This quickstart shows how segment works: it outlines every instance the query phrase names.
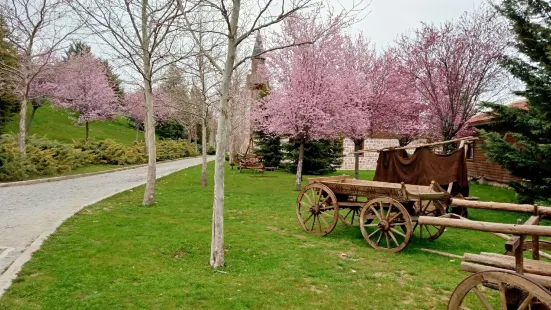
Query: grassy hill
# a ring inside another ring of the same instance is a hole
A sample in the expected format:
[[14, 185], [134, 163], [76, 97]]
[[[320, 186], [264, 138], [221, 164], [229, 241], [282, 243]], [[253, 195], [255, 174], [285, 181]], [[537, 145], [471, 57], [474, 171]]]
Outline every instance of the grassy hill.
[[[49, 139], [67, 143], [71, 143], [73, 139], [85, 138], [85, 124], [76, 124], [76, 118], [73, 113], [62, 109], [55, 108], [51, 106], [43, 106], [36, 111], [29, 134], [47, 137]], [[136, 136], [136, 131], [129, 124], [128, 120], [122, 117], [111, 121], [91, 122], [89, 125], [91, 138], [98, 140], [110, 138], [122, 144], [132, 144]], [[7, 125], [6, 132], [18, 133], [18, 129], [19, 117], [16, 117]], [[29, 105], [28, 110], [28, 118], [30, 118], [33, 106]], [[143, 132], [140, 131], [138, 139], [143, 140]]]

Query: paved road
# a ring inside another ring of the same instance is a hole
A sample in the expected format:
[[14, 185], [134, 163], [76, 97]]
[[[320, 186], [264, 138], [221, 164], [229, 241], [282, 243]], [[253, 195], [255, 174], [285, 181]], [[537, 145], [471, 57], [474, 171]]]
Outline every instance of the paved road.
[[[119, 192], [144, 184], [146, 175], [146, 166], [134, 169], [53, 182], [0, 188], [0, 296], [2, 292], [2, 278], [6, 278], [14, 268], [7, 268], [31, 246], [36, 248], [40, 246], [42, 240], [57, 228], [61, 223], [83, 207], [113, 195]], [[157, 165], [157, 177], [162, 177], [179, 170], [201, 164], [201, 158], [190, 158]], [[16, 263], [20, 264], [22, 259], [18, 259]], [[208, 159], [213, 160], [214, 156]]]

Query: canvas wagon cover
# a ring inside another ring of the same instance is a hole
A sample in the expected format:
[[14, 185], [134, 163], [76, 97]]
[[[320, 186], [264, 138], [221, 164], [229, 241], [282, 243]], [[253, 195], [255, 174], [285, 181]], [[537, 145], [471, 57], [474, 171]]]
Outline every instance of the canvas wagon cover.
[[424, 185], [429, 185], [433, 180], [446, 189], [449, 183], [454, 182], [451, 195], [454, 196], [460, 194], [466, 197], [469, 195], [469, 184], [467, 176], [467, 168], [465, 158], [465, 152], [463, 147], [459, 149], [454, 153], [442, 155], [434, 153], [430, 148], [426, 147], [418, 148], [411, 156], [404, 150], [392, 150], [380, 152], [375, 173], [374, 181], [398, 183], [403, 182], [407, 184]]

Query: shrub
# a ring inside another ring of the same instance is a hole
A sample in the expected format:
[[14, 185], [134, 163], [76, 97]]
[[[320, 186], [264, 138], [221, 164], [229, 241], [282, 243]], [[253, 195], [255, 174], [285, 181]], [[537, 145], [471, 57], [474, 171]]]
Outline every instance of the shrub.
[[27, 139], [27, 144], [26, 148], [27, 154], [26, 158], [21, 157], [15, 135], [4, 135], [0, 137], [0, 181], [10, 181], [23, 180], [33, 176], [44, 176], [53, 175], [69, 171], [78, 167], [90, 164], [92, 158], [89, 153], [78, 150], [69, 145], [55, 141], [51, 141], [43, 137], [29, 136]]
[[215, 155], [216, 151], [216, 148], [213, 146], [209, 146], [207, 149], [206, 153], [208, 154], [206, 155]]
[[[304, 159], [302, 175], [312, 174], [310, 175], [320, 175], [334, 172], [342, 163], [343, 150], [342, 141], [343, 140], [338, 139], [334, 140], [322, 140], [312, 141], [305, 143]], [[288, 161], [283, 165], [285, 170], [292, 173], [296, 173], [298, 158], [299, 143], [292, 140], [284, 144], [285, 154], [285, 159]]]
[[[79, 167], [94, 164], [130, 165], [147, 163], [147, 154], [144, 142], [136, 142], [129, 146], [118, 143], [110, 139], [97, 141], [92, 139], [75, 139], [72, 144], [66, 144], [40, 137], [30, 136], [27, 140], [27, 155], [24, 159], [20, 156], [16, 135], [1, 135], [0, 140], [0, 181], [12, 181], [23, 180], [33, 177], [55, 175], [69, 171]], [[157, 161], [170, 160], [190, 156], [197, 156], [195, 149], [184, 140], [163, 140], [157, 142]]]

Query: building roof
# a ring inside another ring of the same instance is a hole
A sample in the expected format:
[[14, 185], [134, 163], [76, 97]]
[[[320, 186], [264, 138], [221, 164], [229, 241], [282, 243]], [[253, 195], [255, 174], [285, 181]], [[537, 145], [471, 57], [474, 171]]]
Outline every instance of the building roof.
[[258, 56], [264, 51], [261, 34], [259, 32], [256, 37], [255, 44], [253, 50], [252, 57], [261, 57], [263, 56]]
[[[489, 124], [494, 117], [495, 116], [485, 113], [479, 113], [475, 115], [468, 121], [469, 125], [474, 127]], [[508, 106], [512, 108], [517, 108], [525, 110], [528, 110], [528, 106], [527, 101], [526, 99], [520, 99], [509, 104]]]

